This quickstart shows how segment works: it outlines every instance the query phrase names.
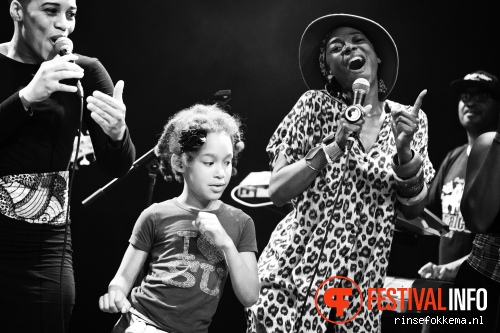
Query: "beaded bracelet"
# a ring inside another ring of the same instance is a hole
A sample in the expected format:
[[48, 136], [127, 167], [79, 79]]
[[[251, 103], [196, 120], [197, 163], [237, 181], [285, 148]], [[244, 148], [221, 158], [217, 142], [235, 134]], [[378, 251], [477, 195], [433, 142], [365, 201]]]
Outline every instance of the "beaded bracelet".
[[395, 175], [394, 176], [397, 188], [397, 191], [399, 195], [405, 198], [410, 198], [416, 196], [421, 190], [423, 186], [424, 182], [424, 174], [423, 169], [421, 166], [416, 175], [410, 178], [404, 179], [404, 180]]
[[412, 187], [416, 184], [423, 182], [423, 178], [424, 174], [423, 169], [424, 168], [420, 167], [417, 173], [413, 176], [409, 178], [404, 179], [400, 178], [397, 174], [394, 175], [395, 181], [398, 187], [404, 188], [408, 188]]
[[397, 187], [397, 193], [400, 197], [405, 198], [412, 198], [418, 195], [421, 191], [424, 185], [424, 182], [420, 182], [411, 187], [407, 188]]
[[401, 197], [398, 193], [396, 193], [396, 197], [398, 201], [402, 204], [406, 206], [414, 206], [419, 204], [426, 198], [427, 194], [427, 187], [424, 182], [422, 189], [419, 194], [413, 197], [409, 198], [405, 198]]

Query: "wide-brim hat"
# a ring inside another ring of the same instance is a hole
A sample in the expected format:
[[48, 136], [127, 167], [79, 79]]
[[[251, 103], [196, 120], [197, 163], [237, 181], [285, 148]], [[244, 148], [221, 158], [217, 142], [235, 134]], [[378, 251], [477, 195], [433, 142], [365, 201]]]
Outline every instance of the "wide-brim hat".
[[482, 91], [489, 92], [491, 96], [497, 99], [500, 99], [500, 87], [498, 78], [494, 75], [482, 70], [478, 70], [478, 71], [468, 74], [462, 79], [452, 81], [450, 85], [453, 91], [459, 94], [463, 92], [468, 88], [476, 88]]
[[379, 24], [369, 19], [355, 15], [345, 14], [331, 14], [319, 18], [313, 21], [305, 30], [300, 41], [299, 52], [299, 61], [301, 73], [305, 83], [309, 89], [319, 90], [324, 89], [327, 80], [321, 71], [319, 62], [320, 50], [321, 44], [326, 37], [328, 33], [338, 27], [346, 26], [358, 29], [367, 37], [374, 47], [377, 57], [382, 61], [379, 65], [377, 74], [378, 80], [382, 79], [387, 89], [385, 92], [379, 92], [379, 100], [384, 101], [392, 90], [395, 84], [398, 75], [399, 61], [398, 52], [395, 44], [392, 38], [386, 30]]

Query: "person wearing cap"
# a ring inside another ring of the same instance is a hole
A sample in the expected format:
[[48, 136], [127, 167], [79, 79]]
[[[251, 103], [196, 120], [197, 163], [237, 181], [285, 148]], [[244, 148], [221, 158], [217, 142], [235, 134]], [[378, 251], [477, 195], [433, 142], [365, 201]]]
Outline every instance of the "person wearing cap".
[[[396, 45], [387, 31], [378, 23], [363, 17], [346, 14], [333, 14], [324, 16], [312, 22], [306, 29], [300, 42], [299, 59], [301, 72], [309, 91], [304, 93], [276, 130], [267, 147], [271, 160], [272, 174], [269, 187], [270, 198], [279, 206], [291, 200], [294, 208], [277, 226], [259, 259], [260, 297], [255, 305], [247, 309], [248, 332], [324, 332], [328, 329], [337, 332], [376, 332], [381, 330], [381, 311], [360, 304], [360, 293], [355, 287], [347, 309], [339, 316], [325, 304], [323, 296], [317, 303], [315, 296], [318, 286], [328, 278], [338, 276], [349, 278], [358, 285], [365, 301], [369, 288], [382, 287], [386, 273], [397, 209], [408, 218], [414, 218], [422, 212], [426, 204], [427, 186], [435, 173], [427, 153], [427, 117], [420, 108], [425, 90], [418, 97], [414, 106], [406, 106], [387, 99], [396, 82], [399, 61]], [[345, 110], [353, 100], [352, 83], [361, 78], [368, 81], [369, 90], [358, 120]], [[333, 279], [322, 289], [341, 286], [350, 287], [345, 279]], [[328, 327], [329, 322], [336, 322]]]
[[[481, 332], [491, 333], [500, 331], [500, 171], [500, 123], [498, 115], [500, 111], [500, 88], [498, 78], [484, 72], [476, 73], [469, 80], [474, 80], [478, 88], [475, 96], [470, 93], [469, 98], [475, 97], [478, 101], [482, 101], [496, 116], [492, 116], [488, 128], [496, 124], [496, 128], [477, 137], [472, 146], [465, 174], [465, 186], [460, 207], [466, 227], [472, 232], [476, 233], [470, 254], [460, 267], [456, 276], [454, 288], [462, 289], [469, 288], [477, 291], [485, 288], [487, 304], [480, 305], [486, 309], [479, 309], [474, 304], [469, 311], [460, 312], [470, 323], [475, 318], [481, 318], [481, 324], [470, 325], [470, 330], [479, 328]], [[462, 87], [470, 83], [461, 82]], [[497, 119], [497, 123], [493, 123], [493, 119]], [[477, 114], [469, 117], [479, 117]]]
[[[82, 147], [85, 152], [94, 152], [98, 166], [107, 176], [120, 177], [126, 174], [135, 160], [135, 150], [125, 122], [125, 106], [122, 100], [123, 82], [116, 85], [115, 89], [107, 71], [97, 59], [71, 53], [71, 42], [67, 37], [75, 29], [76, 0], [9, 0], [9, 12], [15, 29], [11, 40], [0, 44], [0, 283], [2, 290], [0, 305], [0, 322], [2, 332], [48, 332], [55, 333], [67, 331], [75, 299], [75, 285], [72, 262], [71, 231], [69, 226], [70, 164], [75, 138], [82, 123], [87, 127], [92, 143]], [[58, 53], [58, 45], [62, 45], [70, 53], [62, 56]], [[77, 81], [83, 86], [83, 90], [78, 95]]]
[[464, 187], [466, 166], [471, 147], [480, 135], [496, 128], [500, 115], [497, 104], [498, 94], [494, 87], [499, 85], [497, 77], [487, 72], [480, 70], [466, 75], [463, 79], [455, 80], [451, 83], [451, 88], [459, 96], [458, 109], [459, 121], [466, 131], [467, 137], [467, 143], [451, 150], [444, 159], [429, 189], [429, 199], [427, 208], [439, 216], [449, 227], [451, 231], [441, 236], [439, 252], [439, 264], [428, 263], [419, 270], [419, 274], [424, 278], [439, 279], [453, 281], [460, 266], [470, 252], [474, 235], [465, 226], [460, 210], [460, 203]]
[[[453, 281], [461, 265], [467, 258], [472, 249], [472, 245], [475, 235], [466, 228], [460, 209], [460, 204], [464, 188], [466, 168], [471, 148], [477, 138], [483, 133], [494, 130], [498, 124], [500, 113], [498, 106], [498, 81], [497, 77], [487, 72], [480, 70], [466, 75], [463, 79], [455, 80], [451, 83], [451, 88], [459, 96], [458, 109], [459, 121], [466, 131], [467, 137], [467, 143], [451, 150], [444, 159], [429, 189], [427, 208], [437, 215], [449, 226], [450, 231], [441, 236], [439, 247], [439, 264], [431, 262], [424, 265], [418, 272], [422, 278]], [[448, 325], [434, 325], [426, 324], [421, 332], [454, 332], [455, 328]]]

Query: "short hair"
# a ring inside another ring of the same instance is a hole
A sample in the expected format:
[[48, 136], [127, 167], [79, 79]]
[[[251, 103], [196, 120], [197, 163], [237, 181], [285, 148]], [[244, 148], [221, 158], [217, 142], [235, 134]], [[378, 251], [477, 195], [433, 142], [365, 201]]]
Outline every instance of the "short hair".
[[[160, 138], [155, 148], [155, 153], [160, 161], [160, 170], [166, 181], [171, 181], [173, 176], [178, 182], [183, 183], [183, 175], [174, 167], [173, 163], [182, 163], [185, 167], [192, 161], [202, 147], [202, 145], [191, 151], [183, 151], [180, 141], [182, 132], [189, 130], [204, 130], [206, 134], [213, 133], [225, 133], [230, 137], [233, 147], [233, 157], [232, 162], [234, 175], [238, 156], [245, 146], [242, 137], [241, 123], [238, 117], [230, 115], [225, 111], [216, 105], [210, 105], [196, 104], [188, 108], [180, 111], [171, 117], [165, 126]], [[174, 154], [177, 158], [173, 159]]]

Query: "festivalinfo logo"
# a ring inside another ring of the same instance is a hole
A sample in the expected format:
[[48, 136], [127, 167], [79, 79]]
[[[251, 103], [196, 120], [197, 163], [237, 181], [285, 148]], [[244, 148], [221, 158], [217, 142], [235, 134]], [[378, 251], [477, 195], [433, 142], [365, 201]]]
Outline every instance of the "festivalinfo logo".
[[[401, 312], [412, 311], [423, 312], [430, 311], [434, 312], [459, 310], [464, 311], [476, 310], [483, 311], [487, 309], [487, 289], [461, 288], [369, 288], [364, 292], [352, 279], [342, 276], [333, 276], [324, 280], [316, 290], [315, 299], [316, 310], [323, 319], [334, 324], [343, 324], [355, 319], [361, 311], [364, 305], [369, 310], [376, 309], [381, 311], [386, 310]], [[334, 315], [328, 315], [330, 311], [335, 311]]]

